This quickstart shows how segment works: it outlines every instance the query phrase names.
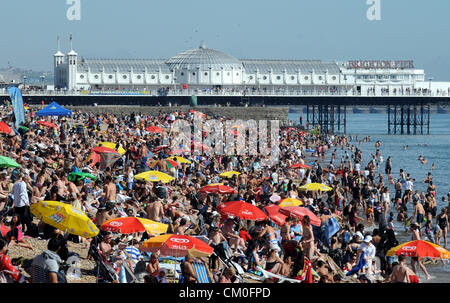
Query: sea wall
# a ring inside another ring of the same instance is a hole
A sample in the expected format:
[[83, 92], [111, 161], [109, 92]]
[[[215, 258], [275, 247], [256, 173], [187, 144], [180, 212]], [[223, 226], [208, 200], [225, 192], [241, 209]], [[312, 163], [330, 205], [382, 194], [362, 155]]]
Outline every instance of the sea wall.
[[[73, 110], [77, 110], [85, 112], [89, 112], [95, 114], [110, 113], [118, 115], [125, 113], [125, 114], [138, 113], [154, 115], [164, 114], [177, 111], [186, 112], [192, 109], [210, 115], [216, 115], [234, 119], [248, 120], [252, 119], [257, 121], [262, 120], [279, 120], [281, 125], [285, 125], [288, 119], [289, 107], [207, 107], [199, 106], [195, 107], [183, 106], [175, 106], [171, 107], [167, 106], [64, 106], [67, 108]], [[42, 106], [31, 105], [31, 107], [40, 109]]]

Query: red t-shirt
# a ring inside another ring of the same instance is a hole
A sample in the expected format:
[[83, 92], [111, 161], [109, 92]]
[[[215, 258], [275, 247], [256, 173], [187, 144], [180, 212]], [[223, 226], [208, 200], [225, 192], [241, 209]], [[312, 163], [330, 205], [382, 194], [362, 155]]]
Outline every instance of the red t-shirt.
[[239, 236], [245, 241], [251, 240], [252, 239], [250, 235], [249, 235], [247, 231], [242, 230], [240, 231], [239, 232]]

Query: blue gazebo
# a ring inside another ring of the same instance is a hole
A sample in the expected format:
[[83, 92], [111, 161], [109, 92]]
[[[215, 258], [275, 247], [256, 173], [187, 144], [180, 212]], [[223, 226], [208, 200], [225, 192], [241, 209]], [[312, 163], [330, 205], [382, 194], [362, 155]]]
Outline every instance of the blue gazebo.
[[36, 111], [36, 116], [62, 116], [71, 117], [73, 116], [73, 112], [61, 106], [57, 103], [53, 102], [41, 110], [37, 112]]

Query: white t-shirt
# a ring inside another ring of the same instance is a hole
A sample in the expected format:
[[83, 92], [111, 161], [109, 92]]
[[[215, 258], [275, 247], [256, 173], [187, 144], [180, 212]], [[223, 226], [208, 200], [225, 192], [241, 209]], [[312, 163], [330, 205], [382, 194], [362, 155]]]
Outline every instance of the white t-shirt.
[[359, 172], [360, 170], [360, 163], [355, 163], [355, 171]]
[[365, 257], [367, 261], [366, 266], [365, 264], [364, 268], [369, 268], [367, 267], [371, 266], [373, 258], [375, 257], [376, 250], [375, 246], [371, 243], [367, 244], [368, 243], [364, 242], [360, 245], [359, 250], [361, 250], [365, 253]]
[[409, 180], [410, 181], [406, 181], [406, 185], [405, 186], [406, 190], [408, 190], [412, 191], [413, 189], [413, 182]]

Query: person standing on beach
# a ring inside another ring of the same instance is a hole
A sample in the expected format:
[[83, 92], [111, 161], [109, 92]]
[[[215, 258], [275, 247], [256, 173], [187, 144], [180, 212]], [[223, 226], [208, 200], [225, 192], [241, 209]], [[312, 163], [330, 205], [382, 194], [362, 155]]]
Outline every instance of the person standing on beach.
[[406, 263], [406, 258], [403, 254], [398, 257], [399, 264], [393, 267], [393, 271], [390, 277], [390, 282], [393, 283], [410, 283], [410, 281], [408, 273], [408, 269]]
[[306, 257], [307, 257], [310, 261], [313, 256], [314, 252], [314, 236], [309, 216], [304, 216], [302, 220], [302, 226], [303, 228], [302, 237], [301, 241], [305, 256]]
[[30, 210], [30, 204], [28, 195], [26, 182], [24, 180], [25, 175], [21, 172], [18, 176], [18, 180], [14, 186], [13, 185], [12, 193], [14, 197], [13, 201], [14, 209], [14, 213], [17, 214], [22, 225], [22, 231], [25, 231], [25, 226], [27, 231], [32, 221]]
[[[411, 266], [415, 274], [417, 274], [416, 264], [417, 262], [419, 266], [424, 273], [425, 273], [427, 280], [431, 279], [431, 278], [422, 262], [421, 263], [420, 257], [412, 257], [411, 260]], [[421, 240], [420, 234], [419, 232], [420, 228], [417, 224], [413, 223], [410, 228], [412, 232], [412, 237], [411, 239], [412, 241], [417, 240]]]
[[[447, 207], [446, 209], [445, 207], [441, 209], [441, 213], [436, 217], [436, 224], [438, 225], [442, 232], [442, 236], [444, 240], [444, 248], [447, 249], [447, 241], [448, 223], [449, 221], [447, 213]], [[440, 241], [436, 244], [440, 245]]]

